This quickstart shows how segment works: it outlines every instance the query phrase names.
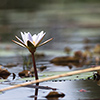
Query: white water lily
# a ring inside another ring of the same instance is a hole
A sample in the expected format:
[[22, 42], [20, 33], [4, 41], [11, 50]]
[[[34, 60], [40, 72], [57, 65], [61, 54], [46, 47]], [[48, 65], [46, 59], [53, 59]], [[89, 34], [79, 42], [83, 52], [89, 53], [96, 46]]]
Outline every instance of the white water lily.
[[[27, 33], [25, 32], [23, 33], [23, 32], [21, 32], [22, 40], [16, 36], [15, 36], [17, 40], [20, 42], [17, 42], [17, 41], [13, 40], [13, 42], [14, 42], [19, 45], [26, 48], [28, 48], [30, 52], [31, 51], [31, 52], [34, 51], [37, 47], [45, 44], [53, 39], [51, 38], [46, 41], [40, 44], [40, 43], [44, 37], [46, 33], [44, 33], [44, 31], [42, 31], [39, 33], [37, 35], [35, 34], [33, 36], [30, 34], [30, 32], [28, 32]], [[22, 41], [23, 40], [23, 41]]]

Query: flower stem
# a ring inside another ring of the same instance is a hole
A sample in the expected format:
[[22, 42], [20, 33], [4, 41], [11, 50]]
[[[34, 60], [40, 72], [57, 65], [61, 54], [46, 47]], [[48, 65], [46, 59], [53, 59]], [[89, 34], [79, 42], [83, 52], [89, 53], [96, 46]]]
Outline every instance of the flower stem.
[[34, 53], [30, 53], [32, 54], [33, 65], [34, 67], [35, 79], [36, 80], [38, 80], [38, 76], [36, 67], [35, 60]]

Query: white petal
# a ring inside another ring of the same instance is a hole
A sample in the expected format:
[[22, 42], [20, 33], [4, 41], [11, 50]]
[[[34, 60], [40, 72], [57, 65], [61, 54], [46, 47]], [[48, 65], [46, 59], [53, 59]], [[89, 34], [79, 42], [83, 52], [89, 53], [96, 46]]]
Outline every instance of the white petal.
[[33, 41], [33, 44], [37, 39], [37, 35], [35, 33], [32, 37]]
[[29, 40], [32, 44], [33, 42], [32, 35], [28, 32], [26, 36], [27, 40], [28, 41]]
[[15, 36], [16, 37], [18, 41], [22, 42], [24, 45], [24, 43], [19, 37]]
[[42, 31], [37, 35], [39, 35], [42, 34], [40, 35], [44, 34], [44, 31]]
[[12, 40], [13, 42], [23, 47], [26, 47], [24, 45], [14, 40]]
[[16, 36], [15, 36], [18, 41], [26, 47], [27, 46], [21, 39]]
[[32, 42], [33, 40], [31, 35], [30, 32], [26, 32], [28, 33], [24, 32], [24, 35], [21, 31], [21, 35], [23, 40], [25, 44], [26, 45], [27, 45], [27, 41], [28, 41]]
[[40, 43], [41, 42], [43, 38], [46, 33], [42, 33], [44, 32], [42, 30], [38, 35], [38, 37], [36, 41], [36, 45]]
[[40, 46], [41, 46], [47, 43], [53, 39], [54, 38], [51, 38], [47, 40], [39, 45]]
[[26, 39], [25, 34], [24, 35], [22, 31], [21, 34], [22, 38], [24, 42], [25, 43], [26, 43]]

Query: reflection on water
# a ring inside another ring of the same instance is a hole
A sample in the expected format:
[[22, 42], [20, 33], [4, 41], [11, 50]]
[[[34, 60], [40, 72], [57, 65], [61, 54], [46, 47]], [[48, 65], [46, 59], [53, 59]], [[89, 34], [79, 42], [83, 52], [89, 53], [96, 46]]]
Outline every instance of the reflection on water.
[[[62, 82], [64, 81], [60, 82], [43, 82], [38, 85], [43, 86], [47, 86], [55, 88], [57, 88], [57, 91], [60, 92], [64, 93], [66, 95], [62, 98], [59, 98], [59, 100], [82, 100], [80, 99], [84, 100], [84, 99], [88, 100], [97, 99], [99, 100], [100, 98], [100, 87], [96, 84], [97, 83], [90, 80], [88, 81], [79, 80], [81, 81], [68, 81]], [[48, 100], [44, 97], [51, 91], [53, 90], [43, 89], [39, 89], [39, 90], [36, 88], [37, 89], [25, 87], [22, 87], [20, 88], [7, 91], [2, 94], [0, 94], [0, 98], [2, 98], [2, 100]], [[84, 89], [87, 91], [85, 92], [81, 92], [78, 90], [82, 90], [80, 89]], [[0, 88], [6, 87], [5, 86], [7, 85], [2, 85], [1, 83]], [[9, 86], [8, 84], [7, 86]]]
[[37, 100], [38, 92], [38, 88], [36, 88], [35, 91], [35, 95], [34, 100]]
[[[35, 95], [34, 100], [37, 100], [38, 92], [38, 88], [35, 88]], [[37, 83], [36, 86], [39, 86], [39, 83]]]
[[[96, 83], [92, 81], [68, 81], [64, 82], [59, 82], [55, 83], [57, 82], [51, 82], [53, 83], [49, 82], [45, 83], [45, 85], [48, 84], [48, 86], [52, 86], [59, 89], [57, 90], [64, 93], [65, 93], [65, 97], [60, 99], [60, 98], [58, 99], [63, 100], [68, 100], [66, 99], [71, 100], [86, 99], [90, 99], [88, 100], [93, 99], [100, 99], [100, 94], [99, 96], [100, 88], [100, 87], [96, 85]], [[88, 92], [79, 92], [80, 89], [84, 89]], [[42, 91], [41, 89], [40, 92]], [[45, 89], [44, 91], [46, 91]]]

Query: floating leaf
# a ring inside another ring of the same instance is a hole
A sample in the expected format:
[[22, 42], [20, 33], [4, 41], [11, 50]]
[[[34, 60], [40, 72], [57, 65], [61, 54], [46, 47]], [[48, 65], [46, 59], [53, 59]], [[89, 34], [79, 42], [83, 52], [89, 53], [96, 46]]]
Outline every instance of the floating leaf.
[[[89, 78], [92, 78], [93, 74], [93, 72], [85, 72], [87, 73], [83, 73], [71, 76], [63, 77], [56, 79], [51, 80], [54, 81], [58, 81], [71, 80], [78, 80], [82, 79], [85, 80]], [[39, 79], [44, 79], [42, 78], [50, 77], [56, 75], [58, 75], [63, 74], [68, 72], [64, 71], [60, 71], [56, 72], [52, 71], [53, 72], [45, 72], [39, 73]], [[20, 79], [21, 81], [30, 80], [35, 80], [35, 78], [34, 77], [30, 77], [28, 78], [24, 78]]]
[[56, 91], [52, 91], [45, 97], [48, 98], [49, 98], [53, 100], [53, 98], [57, 98], [54, 100], [58, 100], [58, 97], [64, 97], [66, 95], [63, 93], [59, 93]]
[[8, 80], [7, 79], [0, 79], [0, 82], [4, 82]]

